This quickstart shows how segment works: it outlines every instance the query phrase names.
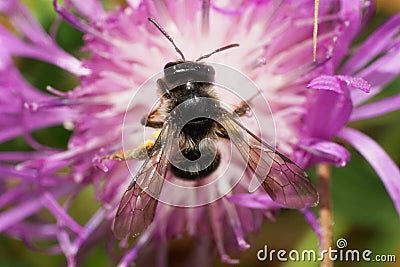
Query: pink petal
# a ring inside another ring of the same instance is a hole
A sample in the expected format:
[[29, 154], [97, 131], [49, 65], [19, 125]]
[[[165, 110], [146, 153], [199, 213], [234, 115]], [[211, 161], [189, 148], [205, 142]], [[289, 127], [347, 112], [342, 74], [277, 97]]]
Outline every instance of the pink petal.
[[309, 94], [307, 104], [308, 110], [302, 125], [309, 136], [316, 138], [329, 140], [334, 137], [339, 130], [347, 123], [353, 109], [353, 105], [349, 94], [356, 89], [364, 92], [368, 92], [370, 88], [369, 83], [360, 78], [341, 75], [334, 76], [326, 75], [321, 75], [311, 81], [307, 87], [317, 90], [316, 92]]
[[327, 162], [334, 165], [338, 167], [344, 167], [349, 161], [350, 157], [350, 153], [342, 146], [334, 142], [328, 141], [321, 139], [317, 139], [314, 138], [310, 139], [304, 139], [298, 143], [298, 146], [305, 151], [306, 151], [312, 155], [312, 158], [310, 159], [308, 164], [312, 164], [320, 162]]
[[344, 94], [339, 81], [335, 76], [321, 75], [311, 81], [307, 86], [308, 88], [320, 90], [324, 90], [333, 91], [339, 94]]
[[342, 24], [341, 26], [340, 33], [337, 37], [336, 43], [334, 46], [332, 56], [333, 65], [338, 66], [342, 62], [343, 58], [348, 54], [349, 48], [355, 37], [360, 31], [363, 24], [365, 24], [366, 18], [363, 14], [365, 11], [367, 6], [366, 1], [355, 1], [341, 0], [336, 3], [340, 8], [339, 12]]
[[400, 42], [396, 42], [398, 43], [388, 51], [382, 57], [378, 59], [370, 65], [357, 74], [367, 80], [371, 85], [371, 93], [368, 95], [360, 93], [356, 91], [352, 92], [352, 96], [353, 102], [356, 105], [360, 103], [369, 99], [383, 90], [386, 85], [387, 85], [396, 78], [397, 78], [400, 72]]
[[314, 213], [311, 209], [304, 209], [306, 210], [302, 210], [301, 212], [304, 216], [307, 221], [310, 225], [317, 236], [319, 241], [319, 247], [321, 251], [322, 249], [322, 230], [317, 218]]
[[372, 139], [366, 135], [356, 130], [349, 128], [344, 128], [339, 132], [338, 136], [342, 138], [350, 143], [359, 151], [375, 170], [381, 179], [394, 204], [397, 211], [400, 216], [400, 172], [398, 167], [382, 148]]
[[[306, 137], [310, 137], [327, 140], [332, 139], [336, 134], [348, 121], [353, 109], [353, 106], [349, 94], [347, 86], [343, 86], [343, 88], [332, 90], [317, 90], [315, 93], [309, 94], [307, 104], [307, 116], [304, 117], [304, 122], [301, 122], [306, 134]], [[337, 84], [346, 85], [342, 81]]]
[[39, 198], [30, 198], [32, 199], [27, 199], [26, 201], [19, 205], [14, 205], [13, 208], [1, 213], [0, 216], [0, 232], [2, 232], [6, 230], [14, 225], [17, 225], [17, 223], [25, 219], [35, 213], [39, 211], [42, 206], [42, 204]]
[[353, 121], [370, 118], [379, 116], [396, 110], [400, 109], [400, 94], [393, 96], [380, 100], [367, 104], [361, 106], [356, 108], [351, 115], [350, 120]]
[[387, 21], [366, 40], [362, 44], [356, 51], [354, 54], [346, 63], [341, 69], [340, 73], [354, 74], [364, 67], [376, 57], [380, 54], [387, 51], [396, 35], [400, 32], [400, 15], [396, 15]]
[[101, 3], [99, 0], [87, 0], [83, 1], [79, 0], [71, 0], [72, 3], [76, 10], [91, 21], [93, 21], [97, 20], [102, 17], [105, 16], [105, 12]]
[[358, 89], [364, 92], [369, 92], [371, 87], [367, 81], [359, 77], [354, 77], [342, 75], [331, 76], [325, 75], [321, 75], [310, 82], [307, 87], [309, 88], [321, 90], [327, 90], [336, 92], [340, 94], [345, 94], [341, 82], [345, 83], [349, 89]]
[[370, 36], [356, 51], [354, 55], [349, 59], [339, 73], [355, 74], [369, 81], [372, 86], [371, 95], [360, 94], [359, 92], [353, 92], [352, 95], [353, 102], [356, 104], [366, 100], [380, 92], [384, 87], [399, 75], [400, 71], [400, 40], [399, 36], [400, 30], [400, 15], [396, 15], [390, 19]]
[[75, 232], [79, 234], [79, 233], [83, 232], [83, 228], [68, 214], [64, 208], [62, 208], [52, 195], [49, 193], [44, 193], [42, 197], [42, 201], [44, 206], [53, 214], [55, 218], [57, 218], [58, 222], [61, 223], [69, 228]]
[[[83, 67], [81, 62], [61, 49], [51, 37], [47, 34], [36, 20], [26, 9], [26, 8], [17, 1], [3, 0], [7, 3], [3, 9], [11, 20], [17, 30], [21, 32], [25, 40], [18, 38], [0, 25], [0, 44], [4, 50], [13, 55], [30, 57], [49, 62], [78, 75], [87, 75], [90, 71]], [[0, 6], [1, 11], [2, 6]]]
[[243, 194], [237, 194], [230, 196], [226, 197], [229, 201], [238, 205], [250, 208], [259, 209], [266, 209], [264, 210], [281, 208], [281, 205], [280, 205], [271, 199], [268, 194], [250, 194], [247, 193]]

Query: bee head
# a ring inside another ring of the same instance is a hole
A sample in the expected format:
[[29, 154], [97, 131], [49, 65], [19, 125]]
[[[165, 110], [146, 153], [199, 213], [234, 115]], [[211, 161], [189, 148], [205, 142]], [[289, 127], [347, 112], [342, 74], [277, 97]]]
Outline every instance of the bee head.
[[203, 82], [210, 83], [214, 82], [215, 78], [215, 71], [213, 67], [205, 64], [196, 62], [188, 61], [179, 61], [175, 62], [169, 62], [165, 65], [164, 70], [164, 75], [166, 80], [169, 84], [177, 86], [189, 82]]

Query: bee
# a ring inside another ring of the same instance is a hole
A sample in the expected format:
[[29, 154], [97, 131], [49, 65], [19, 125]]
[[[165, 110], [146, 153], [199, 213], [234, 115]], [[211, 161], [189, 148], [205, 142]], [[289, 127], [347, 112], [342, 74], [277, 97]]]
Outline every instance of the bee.
[[[160, 106], [141, 120], [144, 126], [161, 129], [154, 143], [145, 145], [146, 156], [144, 162], [134, 177], [123, 195], [116, 213], [114, 224], [114, 233], [117, 239], [121, 239], [139, 234], [145, 230], [152, 222], [154, 218], [158, 201], [155, 196], [159, 196], [163, 186], [164, 179], [168, 171], [172, 172], [178, 178], [194, 181], [205, 178], [215, 171], [224, 155], [220, 154], [217, 147], [211, 144], [219, 138], [229, 139], [235, 146], [240, 154], [246, 161], [247, 166], [259, 180], [262, 186], [272, 199], [284, 207], [298, 209], [305, 208], [317, 205], [319, 196], [304, 170], [286, 156], [277, 151], [240, 123], [236, 118], [248, 113], [249, 107], [246, 102], [240, 103], [232, 113], [222, 107], [213, 86], [215, 71], [213, 67], [201, 61], [216, 53], [238, 46], [238, 44], [231, 44], [220, 48], [193, 61], [188, 61], [167, 32], [152, 18], [148, 18], [169, 41], [181, 57], [179, 61], [169, 62], [164, 66], [164, 76], [157, 80], [157, 86], [162, 100]], [[120, 152], [102, 158], [104, 159], [125, 160], [136, 158], [135, 153]], [[185, 164], [172, 164], [177, 155], [181, 155]], [[196, 118], [186, 120], [187, 114], [197, 114]], [[197, 161], [201, 157], [206, 160]]]

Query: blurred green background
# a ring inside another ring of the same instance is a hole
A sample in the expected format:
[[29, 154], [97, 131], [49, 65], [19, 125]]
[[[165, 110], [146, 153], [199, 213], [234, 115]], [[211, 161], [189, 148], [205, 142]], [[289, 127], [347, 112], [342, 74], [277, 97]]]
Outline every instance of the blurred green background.
[[[349, 249], [370, 249], [374, 254], [395, 254], [398, 263], [335, 262], [335, 266], [400, 266], [400, 229], [399, 218], [389, 197], [380, 180], [366, 161], [352, 148], [348, 147], [351, 154], [351, 163], [343, 169], [332, 168], [332, 199], [334, 222], [334, 244], [338, 238], [346, 238]], [[275, 222], [265, 220], [262, 231], [251, 236], [246, 240], [252, 244], [252, 248], [240, 254], [231, 256], [241, 258], [240, 266], [278, 266], [282, 267], [297, 266], [319, 266], [319, 263], [291, 262], [261, 262], [257, 260], [256, 253], [266, 245], [271, 249], [277, 250], [282, 249], [288, 250], [317, 249], [317, 238], [300, 213], [290, 210], [283, 210], [277, 217]], [[49, 255], [26, 248], [22, 242], [0, 235], [0, 267], [29, 266], [35, 267], [48, 266], [65, 266], [65, 260], [64, 255]], [[400, 161], [400, 125], [399, 121], [400, 111], [396, 111], [378, 118], [359, 122], [351, 126], [361, 129], [376, 140], [399, 165]], [[72, 75], [51, 65], [31, 59], [15, 59], [26, 79], [37, 88], [44, 90], [48, 84], [60, 90], [70, 90], [78, 84], [78, 80]], [[84, 56], [79, 49], [82, 44], [80, 32], [71, 27], [62, 21], [56, 38], [61, 47], [78, 57]], [[52, 9], [51, 0], [24, 0], [43, 26], [49, 31], [56, 16]], [[35, 131], [34, 136], [39, 142], [58, 147], [65, 147], [70, 133], [62, 127], [54, 127], [50, 129]], [[400, 11], [400, 1], [378, 1], [378, 11], [366, 32], [370, 32], [392, 14]], [[102, 241], [88, 256], [83, 266], [111, 266], [104, 251], [105, 245]], [[170, 255], [173, 263], [179, 262], [179, 257], [184, 257], [186, 241], [179, 241], [171, 247]], [[99, 205], [93, 201], [92, 189], [87, 189], [81, 198], [87, 203], [93, 203], [93, 207], [86, 207], [85, 211], [79, 210], [71, 211], [78, 217], [82, 214], [88, 214], [90, 209], [94, 210]], [[0, 146], [0, 150], [20, 150], [28, 148], [23, 140], [18, 138]], [[378, 98], [400, 93], [400, 79], [396, 79]], [[110, 6], [121, 1], [103, 1], [106, 6]], [[221, 263], [218, 258], [214, 263], [215, 266], [229, 266]], [[315, 179], [315, 168], [307, 172]]]

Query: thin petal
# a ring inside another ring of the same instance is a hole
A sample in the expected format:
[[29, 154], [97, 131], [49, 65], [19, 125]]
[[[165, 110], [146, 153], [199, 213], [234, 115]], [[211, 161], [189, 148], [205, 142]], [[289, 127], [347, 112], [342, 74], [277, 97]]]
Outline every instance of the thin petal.
[[57, 235], [58, 241], [61, 248], [63, 252], [67, 259], [67, 266], [70, 267], [75, 267], [76, 265], [76, 261], [75, 256], [77, 252], [76, 247], [73, 246], [71, 242], [70, 237], [66, 230], [62, 228], [58, 231]]
[[342, 81], [346, 84], [349, 89], [358, 89], [364, 92], [369, 92], [371, 87], [369, 83], [365, 80], [359, 77], [355, 77], [343, 75], [330, 76], [328, 75], [321, 75], [310, 82], [307, 87], [309, 88], [321, 90], [327, 90], [336, 92], [340, 94], [344, 94], [347, 93], [343, 90], [343, 86]]
[[6, 230], [14, 225], [17, 225], [17, 223], [25, 219], [35, 213], [39, 211], [42, 206], [41, 200], [38, 198], [30, 198], [32, 199], [27, 199], [26, 201], [19, 205], [14, 205], [13, 208], [4, 212], [0, 213], [0, 232], [2, 232]]
[[336, 5], [341, 7], [339, 12], [342, 23], [341, 28], [342, 26], [341, 32], [338, 36], [332, 55], [332, 59], [334, 66], [338, 66], [342, 62], [343, 58], [347, 55], [349, 48], [355, 37], [359, 32], [366, 19], [363, 15], [364, 11], [368, 7], [365, 3], [368, 1], [356, 1], [340, 0]]
[[301, 212], [304, 216], [307, 221], [310, 225], [317, 236], [319, 241], [319, 247], [321, 252], [322, 248], [322, 230], [317, 218], [316, 217], [314, 213], [311, 209], [304, 209], [306, 210], [301, 210]]
[[358, 72], [366, 66], [370, 62], [374, 60], [377, 56], [386, 51], [392, 45], [393, 39], [399, 33], [400, 29], [400, 14], [396, 15], [387, 21], [377, 30], [371, 35], [368, 38], [356, 51], [353, 55], [340, 70], [341, 73], [354, 74]]
[[374, 96], [383, 90], [385, 87], [387, 85], [400, 75], [400, 38], [396, 45], [386, 52], [382, 57], [378, 59], [370, 65], [362, 70], [358, 75], [363, 78], [367, 80], [371, 85], [371, 93], [367, 95], [368, 94], [359, 94], [361, 92], [353, 91], [351, 96], [354, 104], [357, 105], [362, 102], [367, 100]]
[[76, 10], [91, 21], [93, 21], [97, 20], [105, 15], [105, 13], [100, 1], [98, 0], [87, 0], [83, 1], [79, 0], [71, 0], [72, 3]]
[[246, 249], [250, 247], [250, 244], [247, 243], [245, 239], [245, 235], [243, 231], [243, 227], [240, 218], [236, 209], [234, 205], [223, 198], [222, 200], [227, 213], [227, 218], [230, 223], [236, 238], [238, 244], [241, 249]]
[[364, 157], [370, 164], [374, 169], [381, 179], [386, 189], [392, 200], [397, 211], [400, 216], [400, 172], [398, 167], [382, 148], [372, 139], [364, 134], [356, 130], [349, 128], [344, 128], [339, 132], [338, 136], [342, 138], [352, 144]]
[[15, 27], [23, 33], [31, 42], [39, 45], [46, 46], [52, 45], [53, 41], [46, 33], [35, 18], [31, 14], [19, 1], [11, 0], [2, 0], [4, 6], [0, 6], [0, 11], [5, 13], [11, 20]]
[[91, 25], [80, 18], [69, 12], [68, 11], [64, 6], [59, 5], [57, 0], [53, 0], [53, 5], [56, 12], [66, 21], [74, 27], [80, 31], [84, 33], [88, 33], [99, 38], [108, 42], [112, 43], [112, 38], [108, 38], [105, 36], [95, 28]]
[[[28, 217], [36, 213], [43, 207], [43, 203], [41, 198], [31, 193], [34, 196], [28, 196], [20, 205], [14, 204], [12, 208], [6, 211], [0, 213], [0, 232], [5, 230], [16, 225], [21, 221], [25, 220]], [[61, 185], [54, 191], [53, 195], [57, 198], [63, 196], [67, 194], [71, 194], [71, 192], [75, 192], [80, 189], [75, 185]]]
[[265, 210], [281, 208], [281, 205], [272, 200], [268, 194], [250, 194], [246, 193], [244, 194], [237, 194], [230, 196], [226, 197], [229, 201], [238, 205], [250, 208], [259, 209], [265, 209]]
[[352, 98], [354, 103], [357, 104], [366, 100], [380, 92], [384, 87], [399, 75], [400, 71], [400, 40], [399, 36], [400, 30], [400, 15], [395, 15], [376, 31], [358, 48], [354, 54], [346, 63], [340, 71], [340, 73], [355, 74], [369, 81], [372, 86], [371, 95], [360, 94], [359, 92], [352, 92]]
[[224, 236], [224, 227], [221, 222], [218, 215], [220, 213], [218, 209], [219, 209], [218, 205], [214, 202], [208, 206], [209, 210], [211, 227], [213, 234], [214, 239], [217, 247], [218, 252], [220, 255], [221, 259], [224, 263], [233, 264], [238, 264], [240, 260], [232, 258], [226, 253], [226, 251], [224, 241], [225, 241]]
[[83, 232], [83, 228], [66, 212], [64, 208], [62, 208], [50, 193], [44, 193], [42, 197], [42, 201], [44, 206], [48, 209], [61, 224], [66, 226], [68, 227], [75, 232], [79, 234]]
[[147, 229], [147, 230], [140, 235], [137, 240], [136, 244], [127, 252], [125, 254], [117, 266], [120, 267], [126, 267], [131, 266], [132, 262], [137, 258], [140, 250], [150, 241], [153, 236], [156, 229], [155, 224], [151, 224]]
[[[320, 162], [326, 162], [334, 165], [338, 167], [344, 167], [349, 161], [350, 157], [350, 153], [342, 146], [338, 144], [333, 142], [320, 139], [310, 138], [308, 139], [304, 139], [299, 142], [298, 146], [305, 151], [311, 154], [311, 157], [308, 164], [312, 164]], [[307, 155], [303, 155], [303, 157], [307, 157]]]
[[84, 242], [88, 239], [91, 234], [93, 234], [94, 230], [96, 230], [106, 218], [106, 211], [102, 208], [100, 208], [90, 219], [84, 226], [84, 230], [74, 242], [74, 246], [77, 247], [81, 247]]
[[312, 80], [307, 86], [309, 88], [319, 90], [324, 90], [333, 91], [339, 94], [344, 94], [339, 81], [335, 76], [322, 75]]
[[396, 110], [400, 109], [400, 94], [390, 97], [377, 101], [367, 104], [361, 106], [356, 108], [351, 115], [350, 120], [353, 121], [370, 118], [376, 117]]
[[33, 222], [35, 223], [29, 222], [21, 222], [11, 228], [11, 229], [7, 230], [8, 233], [18, 238], [26, 240], [29, 239], [33, 239], [31, 240], [38, 239], [46, 240], [48, 239], [52, 239], [57, 235], [58, 231], [58, 226], [54, 224], [45, 224], [41, 222], [39, 223]]
[[36, 20], [31, 15], [26, 9], [25, 7], [16, 1], [5, 0], [9, 3], [6, 13], [11, 20], [17, 30], [21, 32], [25, 40], [18, 38], [0, 25], [0, 44], [3, 49], [12, 55], [30, 57], [49, 62], [73, 73], [79, 75], [87, 75], [90, 71], [82, 66], [81, 62], [61, 49], [51, 37], [47, 34]]

